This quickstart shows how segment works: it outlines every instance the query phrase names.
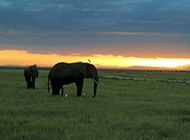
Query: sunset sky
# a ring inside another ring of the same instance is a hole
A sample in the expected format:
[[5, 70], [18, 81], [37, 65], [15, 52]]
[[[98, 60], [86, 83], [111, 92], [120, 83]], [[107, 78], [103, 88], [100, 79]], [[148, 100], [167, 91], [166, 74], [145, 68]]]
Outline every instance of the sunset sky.
[[58, 62], [77, 62], [79, 61], [88, 62], [88, 58], [94, 65], [101, 67], [124, 67], [137, 66], [172, 67], [190, 65], [190, 0], [103, 0], [31, 0], [0, 0], [0, 65], [19, 65], [23, 66], [36, 64], [40, 66], [52, 66]]

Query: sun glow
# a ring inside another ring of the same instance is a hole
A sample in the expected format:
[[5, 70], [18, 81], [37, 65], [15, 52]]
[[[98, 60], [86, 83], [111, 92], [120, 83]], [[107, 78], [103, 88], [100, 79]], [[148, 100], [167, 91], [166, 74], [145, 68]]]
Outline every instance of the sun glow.
[[167, 68], [177, 67], [181, 66], [188, 65], [190, 64], [190, 59], [182, 59], [166, 58], [158, 58], [154, 59], [150, 58], [152, 59], [142, 60], [144, 61], [139, 61], [139, 64], [137, 65], [144, 66], [161, 67], [169, 67]]
[[116, 56], [112, 55], [94, 54], [90, 56], [82, 56], [82, 55], [78, 53], [74, 53], [70, 55], [47, 54], [36, 54], [28, 53], [28, 51], [24, 50], [21, 51], [17, 50], [1, 50], [0, 53], [0, 65], [17, 65], [24, 66], [29, 65], [36, 64], [39, 66], [52, 66], [58, 62], [68, 62], [68, 63], [81, 61], [82, 62], [88, 62], [88, 60], [90, 60], [92, 64], [101, 67], [125, 68], [133, 66], [157, 67], [172, 68], [173, 68], [181, 66], [190, 65], [190, 59], [186, 59], [168, 58], [146, 58], [128, 57], [120, 56], [122, 55]]

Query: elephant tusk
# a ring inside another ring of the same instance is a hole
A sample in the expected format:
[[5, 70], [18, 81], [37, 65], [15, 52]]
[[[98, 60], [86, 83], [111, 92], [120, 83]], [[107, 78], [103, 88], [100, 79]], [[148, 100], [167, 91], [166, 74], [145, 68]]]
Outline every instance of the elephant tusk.
[[96, 84], [101, 85], [105, 85], [103, 84], [98, 82], [94, 79], [93, 79]]

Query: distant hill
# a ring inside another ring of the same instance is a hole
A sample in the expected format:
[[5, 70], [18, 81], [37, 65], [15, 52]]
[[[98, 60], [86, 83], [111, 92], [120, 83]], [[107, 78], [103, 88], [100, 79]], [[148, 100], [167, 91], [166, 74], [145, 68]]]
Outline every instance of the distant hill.
[[126, 69], [139, 69], [144, 70], [142, 69], [147, 70], [182, 70], [189, 71], [190, 70], [190, 66], [189, 65], [187, 66], [181, 66], [172, 68], [160, 67], [150, 67], [136, 66], [130, 67]]
[[190, 66], [189, 65], [183, 66], [182, 70], [183, 69], [184, 70], [190, 70]]

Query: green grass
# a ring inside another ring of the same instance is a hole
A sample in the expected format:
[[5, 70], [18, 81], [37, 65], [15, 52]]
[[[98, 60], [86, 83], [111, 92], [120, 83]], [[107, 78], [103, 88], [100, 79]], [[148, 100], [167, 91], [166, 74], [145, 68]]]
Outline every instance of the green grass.
[[90, 79], [85, 79], [83, 91], [87, 95], [84, 97], [77, 97], [75, 84], [65, 86], [65, 93], [69, 93], [67, 98], [60, 96], [56, 97], [47, 92], [47, 76], [49, 69], [39, 69], [40, 75], [36, 83], [36, 89], [32, 90], [26, 89], [26, 85], [23, 74], [23, 68], [6, 68], [2, 67], [0, 71], [0, 139], [7, 140], [19, 140], [24, 139], [33, 140], [49, 140], [56, 139], [71, 140], [75, 139], [80, 140], [103, 140], [107, 139], [112, 140], [120, 140], [124, 139], [137, 140], [153, 140], [151, 139], [176, 140], [182, 139], [186, 140], [190, 139], [190, 93], [189, 95], [190, 85], [186, 83], [163, 82], [138, 81], [103, 78], [103, 75], [118, 75], [139, 78], [165, 79], [168, 80], [172, 78], [179, 80], [190, 80], [190, 73], [186, 72], [158, 72], [127, 70], [98, 70], [100, 81], [105, 86], [98, 86], [97, 96], [93, 99], [93, 81]]

